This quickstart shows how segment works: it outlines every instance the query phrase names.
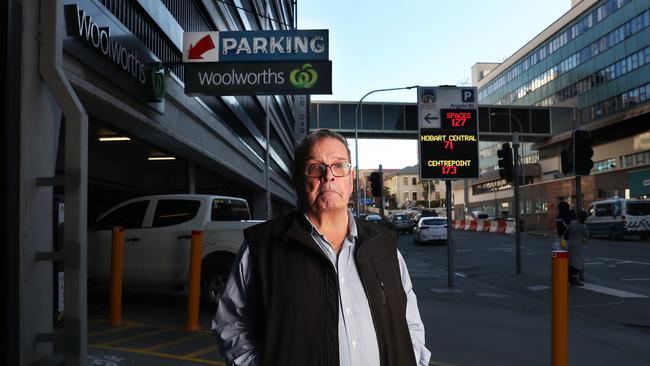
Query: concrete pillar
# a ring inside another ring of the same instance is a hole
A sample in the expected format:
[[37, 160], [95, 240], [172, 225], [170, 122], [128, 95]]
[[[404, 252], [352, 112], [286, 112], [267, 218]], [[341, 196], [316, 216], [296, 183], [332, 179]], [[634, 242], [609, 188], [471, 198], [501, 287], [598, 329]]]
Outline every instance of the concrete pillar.
[[52, 186], [37, 186], [37, 177], [54, 177], [56, 161], [61, 113], [39, 73], [39, 2], [23, 2], [22, 67], [22, 75], [20, 95], [20, 139], [16, 142], [19, 146], [20, 185], [17, 193], [19, 197], [19, 278], [15, 279], [19, 284], [19, 343], [20, 365], [27, 365], [41, 358], [51, 355], [53, 351], [53, 343], [36, 343], [35, 338], [37, 333], [51, 333], [53, 329], [53, 266], [51, 261], [35, 261], [36, 252], [49, 252], [53, 250], [53, 220], [52, 216], [53, 190]]

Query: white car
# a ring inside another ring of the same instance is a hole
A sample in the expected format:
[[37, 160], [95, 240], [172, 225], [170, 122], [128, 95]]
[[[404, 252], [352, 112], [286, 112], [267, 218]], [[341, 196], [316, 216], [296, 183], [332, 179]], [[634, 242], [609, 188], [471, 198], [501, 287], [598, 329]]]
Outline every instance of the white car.
[[425, 217], [420, 219], [413, 232], [413, 239], [416, 244], [426, 243], [427, 242], [438, 242], [446, 244], [447, 242], [447, 219], [443, 217]]
[[232, 197], [192, 194], [178, 194], [140, 197], [119, 204], [102, 215], [92, 224], [88, 237], [88, 279], [100, 283], [109, 281], [111, 269], [111, 248], [112, 228], [123, 227], [124, 234], [123, 281], [126, 286], [138, 284], [148, 286], [161, 285], [174, 288], [186, 286], [188, 279], [191, 235], [193, 230], [201, 230], [203, 234], [201, 280], [203, 300], [214, 309], [227, 281], [232, 263], [243, 241], [243, 230], [262, 221], [251, 220], [248, 205], [244, 199]]

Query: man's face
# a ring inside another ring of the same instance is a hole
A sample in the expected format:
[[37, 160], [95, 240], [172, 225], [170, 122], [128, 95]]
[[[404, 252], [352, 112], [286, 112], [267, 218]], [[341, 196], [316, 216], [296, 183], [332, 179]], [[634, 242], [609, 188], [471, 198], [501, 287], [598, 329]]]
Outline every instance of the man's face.
[[[319, 177], [313, 177], [304, 175], [304, 204], [308, 211], [316, 213], [332, 210], [337, 210], [346, 209], [353, 189], [353, 184], [355, 173], [353, 170], [347, 176], [339, 177], [335, 177], [330, 167]], [[305, 166], [322, 164], [329, 165], [339, 163], [350, 163], [347, 150], [343, 143], [333, 138], [326, 137], [318, 140], [312, 147]]]

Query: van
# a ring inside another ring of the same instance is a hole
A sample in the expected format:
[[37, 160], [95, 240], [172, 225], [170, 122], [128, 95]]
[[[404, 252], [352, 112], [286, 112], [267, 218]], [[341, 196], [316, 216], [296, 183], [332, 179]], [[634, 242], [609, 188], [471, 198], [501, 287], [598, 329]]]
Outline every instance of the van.
[[613, 240], [619, 240], [625, 235], [639, 235], [643, 240], [647, 239], [650, 232], [650, 200], [642, 199], [633, 199], [614, 198], [605, 200], [592, 202], [587, 209], [588, 216], [585, 222], [587, 226], [590, 236], [606, 236]]

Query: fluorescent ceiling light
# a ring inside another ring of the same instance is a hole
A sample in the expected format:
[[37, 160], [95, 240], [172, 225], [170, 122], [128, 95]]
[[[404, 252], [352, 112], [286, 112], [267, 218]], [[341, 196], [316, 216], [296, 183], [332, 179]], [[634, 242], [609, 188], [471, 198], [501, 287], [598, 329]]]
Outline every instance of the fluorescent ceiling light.
[[124, 141], [128, 141], [132, 140], [128, 137], [124, 136], [103, 136], [98, 138], [100, 142], [105, 142]]
[[149, 156], [148, 159], [150, 161], [156, 161], [171, 160], [175, 160], [176, 158], [172, 156]]

